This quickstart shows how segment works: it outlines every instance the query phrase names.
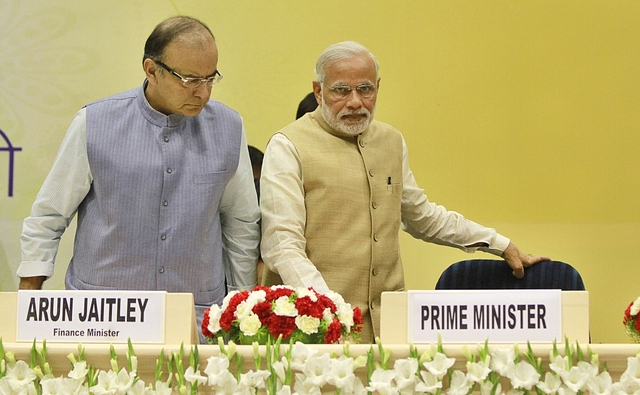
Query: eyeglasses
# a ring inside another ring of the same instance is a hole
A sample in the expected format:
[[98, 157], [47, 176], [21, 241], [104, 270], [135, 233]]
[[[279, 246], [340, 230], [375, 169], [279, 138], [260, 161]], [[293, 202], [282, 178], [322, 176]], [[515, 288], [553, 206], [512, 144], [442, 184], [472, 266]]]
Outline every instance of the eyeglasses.
[[[350, 96], [354, 89], [347, 85], [343, 84], [338, 84], [331, 86], [326, 85], [331, 95], [336, 99], [341, 100], [345, 99]], [[374, 84], [370, 83], [362, 83], [355, 88], [355, 90], [361, 98], [368, 99], [372, 98], [376, 92], [376, 88]]]
[[217, 84], [223, 77], [216, 68], [213, 76], [206, 78], [199, 78], [195, 77], [191, 78], [187, 78], [182, 76], [173, 70], [163, 63], [155, 59], [154, 62], [181, 80], [184, 86], [190, 89], [195, 89], [199, 87], [203, 82], [207, 84], [207, 86], [211, 87]]

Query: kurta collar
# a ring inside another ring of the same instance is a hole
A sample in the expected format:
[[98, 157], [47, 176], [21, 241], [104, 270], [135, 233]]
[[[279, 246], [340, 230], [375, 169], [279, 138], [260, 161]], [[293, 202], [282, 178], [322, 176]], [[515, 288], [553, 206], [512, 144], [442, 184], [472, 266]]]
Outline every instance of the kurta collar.
[[178, 114], [174, 114], [166, 115], [152, 108], [147, 99], [144, 92], [148, 82], [146, 78], [142, 85], [136, 92], [137, 99], [136, 99], [141, 112], [148, 121], [153, 124], [160, 127], [172, 127], [177, 126], [183, 122], [185, 116]]

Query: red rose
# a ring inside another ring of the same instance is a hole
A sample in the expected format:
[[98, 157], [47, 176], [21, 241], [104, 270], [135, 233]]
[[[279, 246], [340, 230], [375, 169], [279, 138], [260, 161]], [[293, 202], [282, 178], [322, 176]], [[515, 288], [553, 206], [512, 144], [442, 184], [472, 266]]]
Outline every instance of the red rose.
[[277, 288], [269, 291], [266, 298], [269, 301], [274, 301], [279, 298], [283, 296], [289, 297], [290, 296], [294, 293], [294, 290], [287, 288]]
[[210, 319], [210, 310], [211, 309], [207, 308], [204, 313], [202, 325], [201, 327], [203, 335], [208, 338], [212, 338], [213, 337], [213, 333], [211, 333], [208, 329], [208, 327]]
[[295, 306], [300, 316], [305, 315], [320, 319], [322, 319], [324, 310], [322, 306], [317, 303], [313, 302], [309, 296], [303, 296], [305, 297], [298, 298], [295, 303]]
[[269, 332], [276, 338], [281, 335], [283, 339], [288, 339], [296, 328], [295, 318], [291, 317], [272, 315], [269, 319], [268, 326]]
[[252, 312], [258, 315], [258, 316], [262, 325], [267, 325], [269, 319], [271, 315], [271, 309], [272, 305], [271, 302], [265, 301], [263, 302], [258, 303], [253, 307]]
[[325, 295], [318, 295], [318, 302], [322, 307], [323, 312], [326, 308], [329, 308], [332, 313], [334, 313], [338, 310], [335, 304], [330, 298]]
[[627, 323], [631, 318], [630, 310], [634, 302], [631, 302], [625, 311], [623, 320], [623, 324], [625, 324], [626, 326]]
[[326, 344], [337, 343], [340, 338], [342, 330], [342, 326], [337, 318], [333, 318], [331, 324], [329, 325], [325, 334], [325, 338], [324, 340]]
[[351, 329], [356, 332], [361, 332], [363, 328], [363, 323], [362, 312], [360, 308], [356, 306], [353, 310], [354, 316], [354, 327]]

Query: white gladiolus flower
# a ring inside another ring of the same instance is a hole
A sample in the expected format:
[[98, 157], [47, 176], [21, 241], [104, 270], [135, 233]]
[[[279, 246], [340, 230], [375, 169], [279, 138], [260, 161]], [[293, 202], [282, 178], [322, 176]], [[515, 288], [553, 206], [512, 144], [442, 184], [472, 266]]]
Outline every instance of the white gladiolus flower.
[[435, 375], [428, 371], [422, 371], [421, 369], [420, 374], [422, 380], [417, 383], [415, 387], [415, 392], [435, 394], [437, 390], [442, 388], [442, 381]]
[[145, 388], [145, 384], [143, 380], [139, 380], [134, 383], [126, 393], [128, 395], [145, 395], [149, 394], [149, 389]]
[[298, 312], [296, 308], [294, 303], [291, 302], [287, 296], [282, 296], [275, 300], [274, 314], [281, 316], [294, 317], [298, 315]]
[[68, 377], [74, 379], [84, 379], [86, 376], [88, 372], [87, 365], [86, 361], [81, 361], [73, 364], [73, 370], [68, 373]]
[[[494, 384], [490, 381], [486, 381], [481, 383], [480, 388], [480, 394], [483, 395], [492, 395]], [[495, 389], [495, 395], [501, 395], [502, 388], [501, 383], [499, 383], [499, 382], [495, 384], [496, 388]]]
[[270, 376], [270, 372], [265, 370], [260, 370], [256, 371], [251, 370], [248, 372], [241, 375], [240, 384], [250, 389], [258, 389], [265, 388], [266, 379]]
[[307, 382], [305, 375], [301, 373], [295, 373], [294, 389], [295, 393], [299, 394], [314, 395], [322, 395], [321, 388], [312, 384]]
[[515, 352], [513, 347], [504, 347], [502, 348], [497, 348], [492, 350], [491, 354], [491, 358], [490, 365], [491, 369], [502, 376], [506, 376], [507, 372], [513, 368], [514, 364], [515, 356]]
[[418, 371], [419, 367], [418, 361], [414, 358], [409, 358], [405, 359], [396, 360], [394, 364], [395, 380], [398, 390], [401, 391], [405, 389], [410, 389], [412, 390], [417, 382], [417, 378], [416, 373]]
[[116, 373], [111, 370], [107, 371], [100, 371], [98, 375], [98, 383], [89, 389], [95, 395], [114, 395], [116, 390], [113, 385], [116, 381]]
[[525, 361], [521, 361], [516, 364], [512, 370], [508, 372], [507, 377], [511, 380], [511, 385], [515, 388], [521, 388], [527, 390], [531, 390], [532, 387], [538, 383], [540, 376], [536, 369], [532, 365]]
[[466, 395], [471, 388], [471, 383], [463, 372], [457, 370], [453, 372], [447, 395]]
[[311, 348], [300, 342], [296, 342], [292, 348], [291, 359], [291, 366], [292, 370], [297, 371], [304, 371], [307, 360], [313, 355], [317, 354], [317, 350]]
[[479, 362], [472, 362], [468, 361], [466, 366], [467, 366], [468, 377], [470, 381], [475, 383], [484, 381], [491, 372], [491, 370], [486, 363], [481, 361]]
[[195, 371], [193, 367], [191, 366], [190, 366], [185, 370], [184, 375], [184, 379], [193, 385], [197, 383], [199, 384], [203, 384], [207, 382], [207, 377], [203, 376], [199, 371]]
[[8, 370], [6, 376], [12, 388], [17, 388], [26, 387], [30, 383], [34, 381], [37, 377], [35, 373], [29, 366], [27, 363], [19, 359], [12, 368]]
[[636, 357], [628, 357], [627, 360], [627, 368], [623, 374], [621, 375], [620, 382], [621, 387], [629, 394], [640, 394], [640, 358]]
[[563, 357], [559, 355], [554, 358], [550, 355], [550, 361], [549, 368], [553, 371], [559, 374], [562, 372], [566, 372], [571, 368], [571, 364], [567, 356]]
[[295, 319], [296, 326], [305, 334], [310, 334], [317, 333], [320, 323], [319, 319], [311, 316], [305, 315], [297, 316]]
[[328, 375], [331, 370], [330, 355], [325, 353], [326, 354], [319, 354], [308, 357], [306, 361], [303, 372], [305, 376], [305, 386], [310, 386], [322, 387], [327, 381]]
[[423, 363], [423, 366], [430, 372], [436, 376], [441, 379], [447, 372], [449, 368], [451, 368], [455, 362], [455, 358], [449, 358], [442, 353], [437, 352], [434, 356], [433, 360]]
[[612, 379], [609, 372], [605, 371], [594, 377], [590, 379], [587, 383], [587, 387], [591, 395], [610, 395], [612, 386]]
[[562, 381], [560, 376], [552, 374], [551, 372], [546, 372], [544, 381], [537, 384], [537, 388], [546, 394], [549, 395], [555, 394], [562, 385]]
[[173, 391], [172, 388], [167, 385], [167, 383], [160, 381], [156, 381], [155, 388], [155, 394], [158, 395], [172, 395]]
[[394, 395], [398, 394], [398, 390], [391, 384], [395, 376], [395, 372], [391, 370], [385, 370], [378, 368], [372, 373], [369, 385], [365, 389], [372, 392], [376, 391], [382, 395]]
[[253, 336], [257, 334], [262, 325], [259, 318], [255, 313], [252, 312], [240, 320], [240, 324], [239, 327], [242, 332], [247, 336]]
[[352, 392], [355, 377], [354, 370], [354, 361], [352, 358], [348, 358], [343, 355], [338, 358], [332, 358], [330, 361], [330, 370], [327, 376], [327, 382], [339, 389], [343, 389], [347, 392]]
[[572, 391], [577, 392], [581, 390], [586, 383], [591, 377], [585, 374], [583, 370], [576, 366], [572, 366], [569, 371], [562, 371], [558, 374], [562, 379], [565, 385]]
[[204, 371], [208, 378], [208, 384], [212, 386], [218, 385], [225, 380], [225, 373], [229, 373], [228, 369], [229, 367], [229, 359], [225, 356], [212, 356], [207, 359], [207, 365]]

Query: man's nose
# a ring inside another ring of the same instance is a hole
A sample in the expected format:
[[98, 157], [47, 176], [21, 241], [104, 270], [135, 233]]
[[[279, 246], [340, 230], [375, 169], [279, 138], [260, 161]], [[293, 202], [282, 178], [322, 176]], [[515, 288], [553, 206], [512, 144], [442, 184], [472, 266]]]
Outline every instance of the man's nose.
[[352, 108], [358, 108], [362, 106], [363, 104], [362, 99], [356, 89], [352, 89], [347, 97], [347, 101], [346, 103], [347, 107]]
[[203, 99], [207, 99], [209, 98], [211, 93], [211, 89], [207, 84], [203, 82], [198, 87], [193, 90], [193, 95], [196, 97]]

